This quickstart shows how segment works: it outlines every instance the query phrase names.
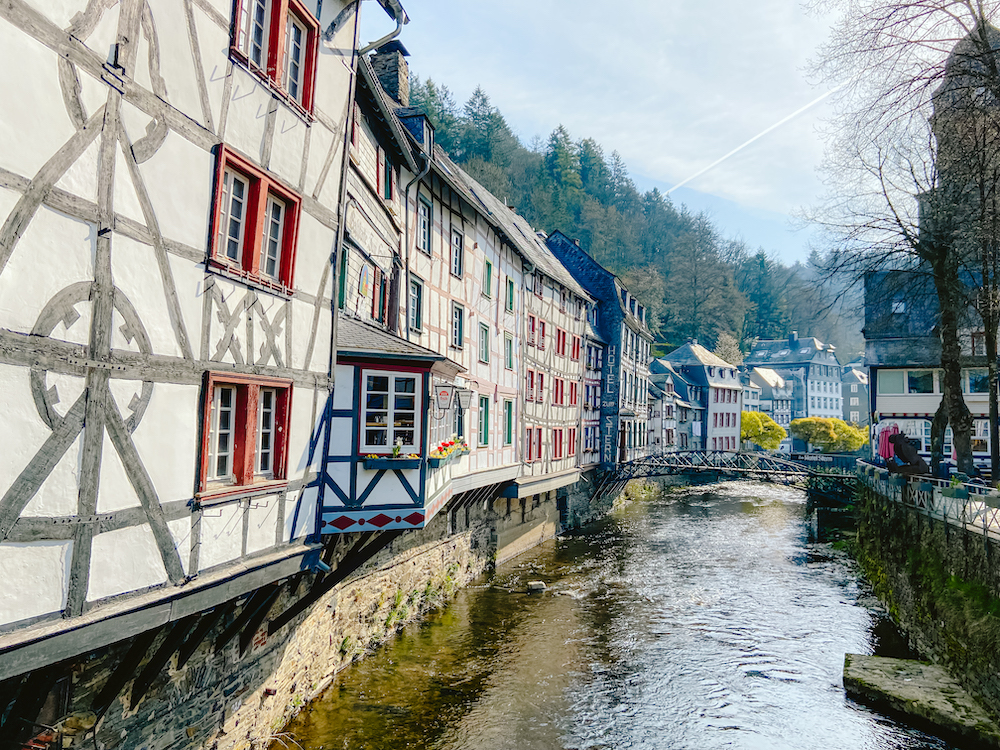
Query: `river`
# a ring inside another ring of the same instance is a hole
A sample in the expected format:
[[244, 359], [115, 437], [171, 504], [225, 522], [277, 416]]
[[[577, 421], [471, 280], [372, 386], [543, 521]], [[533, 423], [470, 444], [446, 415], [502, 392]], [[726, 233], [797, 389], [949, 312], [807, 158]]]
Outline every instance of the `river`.
[[[846, 699], [840, 682], [845, 651], [905, 657], [904, 647], [847, 555], [813, 538], [803, 493], [761, 484], [731, 483], [686, 490], [628, 506], [580, 534], [550, 542], [498, 568], [495, 574], [460, 592], [454, 602], [425, 621], [408, 626], [388, 645], [341, 673], [327, 691], [286, 730], [304, 749], [362, 750], [424, 748], [439, 750], [675, 749], [708, 750], [719, 748], [885, 750], [951, 747]], [[524, 594], [527, 581], [543, 580], [549, 588], [544, 594]]]

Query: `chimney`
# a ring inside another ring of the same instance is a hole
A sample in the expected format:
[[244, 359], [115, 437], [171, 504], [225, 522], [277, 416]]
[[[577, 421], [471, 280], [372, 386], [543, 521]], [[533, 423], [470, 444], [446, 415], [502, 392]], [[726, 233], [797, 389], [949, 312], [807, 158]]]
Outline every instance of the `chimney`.
[[384, 91], [402, 107], [409, 107], [409, 81], [408, 64], [405, 58], [409, 56], [408, 50], [397, 40], [393, 40], [379, 48], [371, 57], [372, 66]]
[[794, 348], [797, 344], [798, 340], [798, 335], [797, 331], [792, 331], [788, 339], [790, 348]]

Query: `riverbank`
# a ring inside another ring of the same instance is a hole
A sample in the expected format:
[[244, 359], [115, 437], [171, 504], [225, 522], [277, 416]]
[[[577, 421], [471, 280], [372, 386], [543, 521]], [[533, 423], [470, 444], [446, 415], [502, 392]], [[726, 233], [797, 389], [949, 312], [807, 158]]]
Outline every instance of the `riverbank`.
[[[831, 745], [846, 750], [945, 750], [946, 745], [844, 698], [839, 686], [845, 652], [880, 651], [886, 640], [878, 634], [887, 624], [848, 555], [813, 539], [804, 495], [792, 489], [745, 483], [687, 488], [624, 506], [580, 533], [554, 539], [527, 552], [457, 592], [453, 603], [406, 627], [383, 647], [339, 674], [332, 686], [287, 728], [304, 747], [384, 748], [388, 737], [394, 750], [434, 747], [440, 750], [549, 750], [574, 747], [697, 747], [703, 750], [756, 746], [803, 750]], [[525, 594], [528, 580], [547, 585], [543, 594]]]

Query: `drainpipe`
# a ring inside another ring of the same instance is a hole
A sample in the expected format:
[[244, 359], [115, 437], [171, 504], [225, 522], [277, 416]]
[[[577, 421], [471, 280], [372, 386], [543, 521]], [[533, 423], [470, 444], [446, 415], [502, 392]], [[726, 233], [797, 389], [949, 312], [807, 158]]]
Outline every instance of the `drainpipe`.
[[384, 8], [387, 4], [391, 9], [397, 25], [393, 31], [381, 38], [369, 44], [359, 51], [359, 56], [364, 56], [369, 52], [380, 47], [386, 43], [398, 37], [402, 30], [403, 25], [410, 21], [405, 11], [397, 0], [379, 0]]
[[415, 176], [406, 186], [404, 192], [405, 260], [405, 284], [404, 297], [406, 301], [405, 308], [406, 312], [404, 326], [406, 340], [410, 341], [409, 316], [409, 291], [411, 278], [410, 263], [410, 245], [409, 197], [411, 188], [428, 174], [431, 168], [433, 155], [433, 129], [425, 128], [425, 142], [424, 165], [420, 173]]

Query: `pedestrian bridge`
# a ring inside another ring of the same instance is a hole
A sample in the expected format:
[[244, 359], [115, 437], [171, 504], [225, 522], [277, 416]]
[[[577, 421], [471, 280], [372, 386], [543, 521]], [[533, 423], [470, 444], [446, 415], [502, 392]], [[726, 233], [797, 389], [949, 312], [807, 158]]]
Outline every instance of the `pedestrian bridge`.
[[711, 479], [746, 479], [798, 487], [817, 497], [843, 503], [851, 498], [858, 480], [854, 474], [841, 471], [818, 470], [801, 462], [764, 453], [748, 452], [699, 451], [661, 453], [623, 463], [600, 477], [591, 499], [596, 499], [620, 493], [630, 480], [676, 475], [699, 476]]

